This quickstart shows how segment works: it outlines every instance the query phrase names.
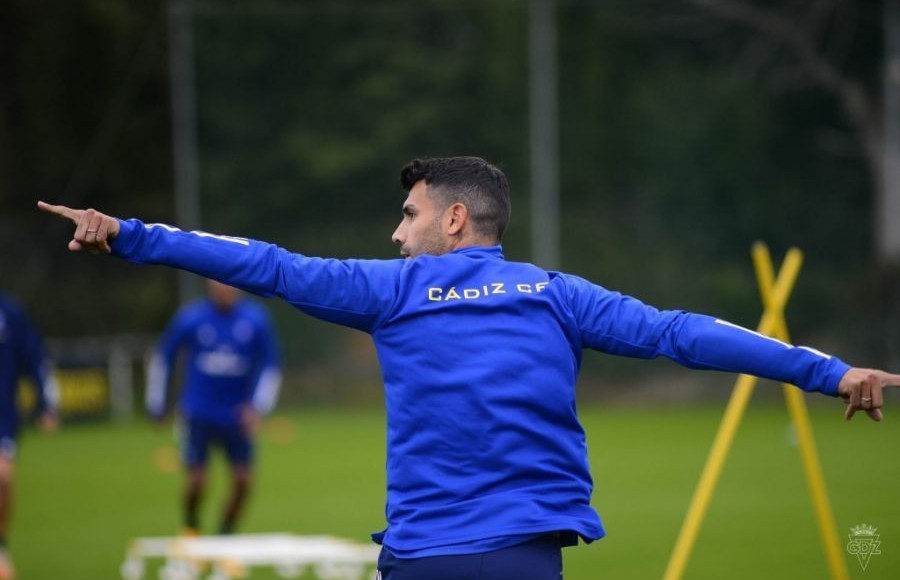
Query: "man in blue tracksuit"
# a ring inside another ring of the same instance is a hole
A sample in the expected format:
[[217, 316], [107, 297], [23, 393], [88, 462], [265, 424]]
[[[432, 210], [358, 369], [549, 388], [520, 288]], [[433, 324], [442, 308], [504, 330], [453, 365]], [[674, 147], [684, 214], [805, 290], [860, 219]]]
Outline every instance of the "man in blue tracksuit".
[[151, 417], [160, 422], [166, 416], [168, 391], [173, 382], [173, 371], [180, 355], [184, 355], [178, 410], [181, 417], [182, 453], [187, 472], [187, 482], [184, 498], [184, 514], [186, 533], [196, 533], [199, 529], [198, 512], [206, 488], [208, 453], [211, 446], [222, 447], [231, 465], [231, 494], [225, 505], [218, 532], [222, 534], [232, 533], [244, 506], [251, 482], [255, 431], [259, 416], [269, 413], [274, 406], [280, 386], [281, 375], [275, 330], [264, 306], [243, 297], [240, 290], [213, 280], [207, 280], [207, 297], [182, 307], [170, 322], [149, 365], [146, 396], [147, 410]]
[[113, 218], [93, 210], [77, 210], [39, 202], [39, 208], [72, 221], [76, 227], [69, 249], [108, 252], [137, 264], [167, 264], [208, 276], [264, 296], [278, 296], [312, 316], [362, 330], [373, 337], [382, 370], [387, 410], [387, 528], [372, 537], [383, 546], [378, 568], [384, 580], [440, 579], [558, 579], [561, 574], [561, 546], [600, 539], [605, 532], [590, 502], [592, 487], [583, 429], [575, 412], [575, 385], [584, 349], [640, 358], [664, 356], [688, 367], [749, 373], [848, 399], [847, 418], [860, 409], [879, 420], [883, 387], [900, 384], [900, 375], [851, 367], [838, 359], [808, 348], [791, 346], [717, 319], [681, 311], [662, 311], [572, 275], [505, 260], [499, 244], [510, 215], [508, 185], [503, 172], [478, 157], [454, 157], [411, 161], [401, 172], [401, 182], [408, 195], [402, 207], [403, 219], [391, 238], [400, 245], [401, 260], [342, 260], [307, 257], [262, 242]]
[[52, 429], [56, 427], [59, 393], [51, 362], [43, 346], [41, 336], [20, 306], [10, 298], [0, 293], [0, 580], [14, 578], [14, 571], [6, 547], [11, 510], [13, 475], [17, 449], [17, 436], [21, 421], [17, 400], [18, 385], [21, 378], [28, 378], [35, 391], [35, 416], [39, 417], [43, 428]]

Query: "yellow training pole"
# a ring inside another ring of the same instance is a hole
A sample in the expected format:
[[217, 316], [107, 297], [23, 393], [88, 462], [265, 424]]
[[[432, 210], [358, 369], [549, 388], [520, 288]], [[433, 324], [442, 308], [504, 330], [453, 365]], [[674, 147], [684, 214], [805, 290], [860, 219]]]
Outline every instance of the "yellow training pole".
[[[849, 578], [833, 514], [831, 508], [814, 440], [812, 428], [804, 398], [800, 390], [791, 385], [784, 384], [783, 389], [788, 408], [796, 431], [801, 457], [808, 486], [819, 526], [820, 536], [831, 577], [836, 580], [844, 580]], [[753, 245], [752, 254], [758, 277], [760, 293], [764, 307], [768, 308], [772, 297], [773, 268], [768, 248], [762, 242]], [[776, 322], [772, 336], [785, 342], [791, 342], [784, 317], [780, 316]]]
[[747, 375], [740, 375], [737, 380], [715, 439], [690, 505], [664, 575], [664, 580], [679, 580], [683, 574], [717, 482], [738, 426], [751, 396], [757, 378]]
[[[737, 380], [711, 450], [678, 537], [664, 575], [664, 580], [679, 580], [682, 576], [719, 477], [739, 424], [753, 390], [757, 378], [747, 375], [740, 375]], [[765, 335], [770, 335], [777, 324], [798, 275], [802, 260], [799, 251], [793, 250], [787, 254], [771, 292], [769, 304], [765, 308], [758, 327], [758, 332]]]

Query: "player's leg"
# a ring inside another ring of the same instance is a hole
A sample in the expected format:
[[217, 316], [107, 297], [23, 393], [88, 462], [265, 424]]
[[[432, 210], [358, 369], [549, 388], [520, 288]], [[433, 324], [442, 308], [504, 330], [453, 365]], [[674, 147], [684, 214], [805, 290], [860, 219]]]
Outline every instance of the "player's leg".
[[233, 465], [231, 469], [232, 483], [231, 494], [225, 507], [219, 531], [220, 534], [229, 534], [233, 533], [243, 511], [248, 496], [250, 491], [252, 476], [252, 471], [249, 465]]
[[223, 433], [223, 438], [227, 455], [229, 460], [231, 475], [231, 493], [224, 508], [220, 525], [219, 534], [229, 534], [233, 533], [243, 511], [250, 491], [252, 481], [254, 446], [252, 438], [238, 426]]
[[183, 511], [185, 534], [195, 534], [199, 532], [199, 513], [205, 493], [210, 432], [209, 425], [201, 421], [192, 419], [183, 421], [182, 455], [186, 471], [186, 482], [183, 497]]
[[473, 554], [402, 559], [394, 556], [387, 550], [383, 549], [378, 561], [378, 571], [382, 580], [418, 580], [424, 578], [431, 580], [520, 580], [525, 577], [531, 580], [562, 580], [562, 559], [559, 539], [552, 535], [546, 535], [528, 542], [503, 549], [477, 554]]
[[8, 536], [12, 512], [13, 489], [12, 491], [16, 451], [17, 445], [12, 433], [8, 431], [0, 436], [0, 580], [10, 580], [15, 577], [14, 568], [7, 547]]

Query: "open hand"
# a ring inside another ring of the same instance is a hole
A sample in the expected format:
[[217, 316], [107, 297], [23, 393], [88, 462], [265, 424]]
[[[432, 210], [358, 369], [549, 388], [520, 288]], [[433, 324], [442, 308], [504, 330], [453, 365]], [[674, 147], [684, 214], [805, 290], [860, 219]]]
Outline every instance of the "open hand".
[[261, 420], [260, 415], [250, 404], [245, 404], [240, 407], [239, 412], [239, 420], [245, 434], [250, 437], [254, 437], [258, 432]]
[[41, 429], [46, 432], [55, 432], [59, 427], [59, 418], [57, 414], [53, 412], [46, 411], [41, 414], [39, 424]]

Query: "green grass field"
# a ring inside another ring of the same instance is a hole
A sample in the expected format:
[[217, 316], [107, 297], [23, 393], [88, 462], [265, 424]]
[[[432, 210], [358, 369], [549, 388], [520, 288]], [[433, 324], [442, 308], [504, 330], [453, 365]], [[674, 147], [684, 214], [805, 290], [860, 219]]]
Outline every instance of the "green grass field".
[[[18, 464], [11, 550], [22, 579], [116, 579], [130, 537], [171, 535], [179, 529], [180, 471], [167, 471], [165, 448], [173, 446], [172, 434], [139, 421], [129, 425], [86, 424], [66, 426], [56, 434], [25, 433]], [[702, 407], [636, 408], [589, 406], [580, 410], [588, 435], [595, 485], [594, 500], [609, 534], [599, 543], [564, 550], [566, 580], [660, 579], [722, 414], [723, 405]], [[828, 578], [828, 574], [797, 450], [783, 404], [753, 403], [744, 419], [684, 577], [691, 579]], [[384, 471], [383, 410], [317, 408], [283, 414], [267, 423], [262, 432], [257, 487], [241, 530], [247, 532], [326, 533], [366, 541], [369, 532], [383, 527]], [[846, 424], [839, 403], [811, 397], [811, 416], [843, 547], [852, 526], [865, 522], [879, 528], [882, 554], [872, 556], [864, 572], [854, 557], [844, 553], [851, 578], [872, 579], [900, 578], [900, 456], [895, 449], [900, 437], [900, 409], [889, 409], [886, 421], [878, 425], [860, 417]], [[223, 467], [216, 463], [205, 523], [212, 528], [224, 486]], [[252, 578], [275, 578], [274, 573], [265, 571]]]

